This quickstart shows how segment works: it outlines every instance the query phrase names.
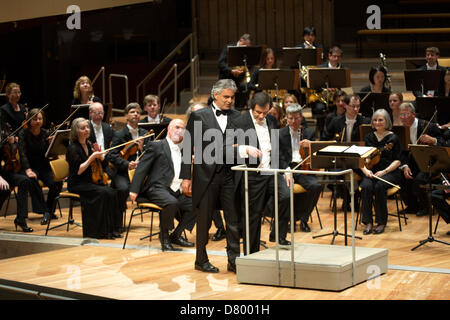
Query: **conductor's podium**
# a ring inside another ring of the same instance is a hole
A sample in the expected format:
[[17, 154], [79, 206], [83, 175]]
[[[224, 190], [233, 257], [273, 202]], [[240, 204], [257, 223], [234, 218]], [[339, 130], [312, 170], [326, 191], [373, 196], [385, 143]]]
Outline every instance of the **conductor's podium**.
[[275, 247], [245, 256], [236, 258], [237, 280], [242, 283], [312, 289], [336, 291], [340, 291], [386, 273], [388, 268], [388, 249], [355, 247], [355, 266], [353, 267], [351, 246], [323, 245], [318, 244], [294, 243], [294, 264], [292, 269], [290, 245], [279, 249], [279, 274], [277, 263]]

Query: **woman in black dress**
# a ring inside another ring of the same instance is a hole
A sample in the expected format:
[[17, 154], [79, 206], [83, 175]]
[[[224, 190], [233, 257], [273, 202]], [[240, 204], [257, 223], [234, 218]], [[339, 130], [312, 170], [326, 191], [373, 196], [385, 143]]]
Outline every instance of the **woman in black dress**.
[[50, 137], [49, 131], [43, 128], [44, 120], [44, 113], [36, 108], [29, 111], [27, 115], [28, 127], [19, 132], [19, 141], [18, 146], [20, 157], [21, 169], [21, 173], [27, 176], [30, 180], [36, 193], [35, 198], [39, 199], [39, 207], [45, 207], [41, 204], [44, 198], [41, 187], [39, 185], [38, 180], [40, 180], [49, 188], [44, 216], [41, 222], [42, 225], [46, 224], [50, 218], [57, 219], [54, 213], [55, 208], [54, 203], [55, 199], [59, 194], [62, 188], [62, 182], [54, 182], [53, 175], [49, 164], [49, 160], [45, 155], [49, 145]]
[[[11, 132], [13, 132], [21, 126], [23, 122], [26, 118], [26, 111], [25, 106], [19, 103], [21, 96], [20, 84], [15, 83], [9, 83], [6, 87], [5, 91], [7, 96], [8, 102], [0, 107], [2, 127], [5, 130], [8, 124], [10, 128]], [[17, 135], [14, 136], [17, 137]]]
[[[392, 125], [388, 112], [384, 109], [378, 109], [373, 114], [371, 123], [375, 131], [368, 134], [364, 139], [366, 146], [370, 146], [378, 148], [381, 153], [379, 162], [370, 169], [363, 167], [362, 171], [364, 175], [361, 183], [362, 215], [363, 222], [366, 226], [364, 230], [364, 234], [374, 233], [378, 234], [383, 232], [387, 223], [388, 214], [387, 205], [387, 189], [392, 186], [378, 179], [374, 178], [374, 176], [381, 178], [394, 184], [398, 184], [400, 180], [401, 175], [398, 169], [401, 163], [400, 158], [401, 149], [400, 142], [397, 136], [391, 131]], [[374, 195], [375, 199], [374, 205], [375, 209], [375, 220], [378, 226], [373, 229], [372, 206]]]
[[[74, 87], [72, 105], [87, 104], [91, 104], [94, 102], [101, 102], [100, 98], [94, 95], [93, 86], [92, 88], [92, 83], [89, 77], [85, 76], [80, 76], [76, 81]], [[82, 117], [89, 120], [89, 108], [81, 108], [76, 112], [77, 116]], [[107, 110], [105, 110], [105, 114], [107, 114]], [[74, 110], [70, 110], [71, 113]]]
[[387, 77], [387, 72], [385, 68], [380, 65], [375, 67], [371, 67], [370, 71], [369, 72], [369, 79], [370, 83], [368, 86], [364, 87], [359, 91], [361, 92], [384, 93], [390, 93], [390, 90], [386, 87]]
[[92, 163], [96, 162], [104, 166], [104, 153], [100, 151], [94, 151], [95, 149], [88, 139], [90, 134], [89, 121], [83, 118], [77, 118], [72, 121], [70, 136], [70, 143], [67, 149], [66, 158], [69, 164], [68, 190], [80, 195], [82, 213], [83, 237], [102, 238], [112, 239], [121, 237], [121, 214], [118, 203], [116, 190], [106, 185], [94, 183], [92, 172]]

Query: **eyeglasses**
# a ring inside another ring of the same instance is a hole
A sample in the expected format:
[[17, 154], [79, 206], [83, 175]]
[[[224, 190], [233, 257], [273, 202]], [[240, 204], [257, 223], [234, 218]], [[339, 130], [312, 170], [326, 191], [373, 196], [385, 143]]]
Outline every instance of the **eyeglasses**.
[[91, 112], [92, 114], [99, 115], [104, 115], [104, 112]]

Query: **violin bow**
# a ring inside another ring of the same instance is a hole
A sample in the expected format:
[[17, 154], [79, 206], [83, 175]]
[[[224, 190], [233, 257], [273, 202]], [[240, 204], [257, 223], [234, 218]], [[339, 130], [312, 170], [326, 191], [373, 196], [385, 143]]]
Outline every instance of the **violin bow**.
[[82, 105], [78, 105], [72, 113], [59, 125], [58, 125], [50, 135], [50, 136], [54, 134], [64, 123], [70, 119], [72, 115], [76, 113], [81, 106], [84, 106]]
[[423, 135], [424, 135], [428, 128], [428, 127], [433, 119], [437, 113], [437, 109], [436, 109], [430, 120], [428, 122], [421, 134], [417, 140], [416, 144], [417, 143], [418, 143]]
[[131, 140], [121, 144], [107, 149], [101, 152], [106, 153], [114, 149], [118, 148], [127, 144], [131, 142], [135, 142], [139, 140], [144, 139], [150, 136], [154, 136], [154, 132], [152, 131], [145, 135], [137, 138], [138, 139]]

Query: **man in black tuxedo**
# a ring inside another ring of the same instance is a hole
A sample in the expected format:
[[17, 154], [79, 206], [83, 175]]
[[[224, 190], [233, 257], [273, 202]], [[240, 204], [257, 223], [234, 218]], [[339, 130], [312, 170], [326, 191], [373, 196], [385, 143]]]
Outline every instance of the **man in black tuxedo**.
[[219, 75], [219, 79], [231, 79], [235, 82], [237, 89], [235, 96], [235, 109], [240, 110], [246, 107], [246, 106], [250, 91], [245, 85], [243, 82], [245, 77], [245, 71], [238, 67], [234, 66], [228, 66], [227, 58], [228, 48], [230, 46], [251, 46], [251, 36], [248, 34], [243, 34], [240, 38], [238, 42], [234, 44], [229, 44], [225, 46], [220, 55], [218, 61]]
[[[121, 155], [121, 150], [122, 152], [126, 146], [119, 147], [112, 150], [107, 154], [107, 160], [114, 165], [114, 171], [112, 174], [112, 185], [118, 192], [119, 203], [122, 214], [127, 208], [127, 201], [129, 193], [129, 186], [130, 182], [129, 178], [128, 171], [136, 168], [138, 164], [138, 157], [144, 150], [144, 145], [148, 140], [148, 138], [144, 139], [140, 139], [134, 142], [137, 146], [137, 152], [133, 154], [129, 153], [125, 155]], [[127, 121], [127, 125], [120, 130], [114, 132], [111, 147], [117, 146], [131, 141], [143, 136], [147, 133], [147, 130], [138, 127], [138, 122], [140, 117], [141, 109], [138, 103], [129, 103], [125, 109], [125, 117]]]
[[95, 102], [90, 105], [89, 109], [90, 125], [90, 133], [89, 140], [93, 143], [97, 143], [101, 148], [101, 150], [107, 150], [111, 145], [114, 132], [111, 126], [103, 121], [104, 113], [104, 109], [102, 104], [98, 102]]
[[[428, 179], [428, 174], [424, 172], [420, 172], [419, 168], [414, 158], [409, 150], [402, 150], [401, 159], [402, 164], [400, 168], [403, 172], [400, 192], [403, 200], [407, 207], [404, 212], [411, 213], [415, 213], [419, 216], [423, 216], [428, 214], [429, 203], [427, 195], [423, 188], [419, 188], [421, 184], [426, 184]], [[403, 125], [409, 127], [410, 139], [410, 144], [422, 144], [443, 146], [445, 142], [441, 134], [440, 130], [435, 123], [431, 123], [424, 134], [424, 130], [427, 125], [427, 121], [416, 118], [414, 106], [410, 103], [406, 102], [400, 105], [400, 119]], [[418, 140], [420, 136], [420, 142]]]
[[358, 114], [360, 107], [360, 98], [358, 94], [353, 94], [348, 97], [349, 103], [344, 105], [346, 111], [343, 115], [335, 117], [330, 123], [323, 135], [321, 140], [335, 140], [338, 135], [339, 142], [340, 141], [348, 142], [353, 141], [360, 141], [365, 137], [360, 137], [359, 126], [362, 124], [370, 124], [370, 119]]
[[[158, 141], [150, 142], [146, 148], [146, 152], [136, 168], [133, 180], [130, 186], [130, 198], [134, 201], [141, 195], [150, 201], [163, 208], [160, 214], [160, 235], [161, 247], [163, 251], [175, 250], [172, 244], [176, 244], [185, 247], [193, 247], [195, 244], [182, 237], [183, 230], [187, 229], [191, 231], [194, 226], [196, 217], [192, 210], [192, 199], [182, 194], [181, 185], [182, 180], [179, 177], [181, 166], [181, 151], [180, 147], [183, 137], [185, 129], [185, 125], [183, 121], [179, 119], [174, 119], [169, 124], [166, 138]], [[179, 211], [181, 214], [181, 219], [174, 231], [169, 235], [169, 231], [174, 228], [173, 220]]]
[[159, 97], [155, 95], [148, 95], [144, 97], [143, 106], [143, 108], [146, 113], [146, 117], [140, 120], [139, 123], [163, 124], [164, 124], [168, 125], [172, 119], [169, 118], [164, 116], [165, 115], [160, 115], [160, 107], [161, 109], [160, 101]]
[[[204, 151], [211, 150], [211, 146], [215, 147], [214, 152], [224, 149], [225, 130], [233, 118], [238, 117], [240, 113], [232, 108], [237, 87], [232, 79], [222, 79], [215, 83], [210, 94], [214, 100], [210, 106], [191, 113], [187, 125], [187, 130], [183, 144], [183, 162], [180, 177], [183, 181], [182, 185], [183, 191], [192, 192], [192, 207], [197, 217], [196, 252], [195, 269], [205, 272], [216, 272], [220, 270], [209, 262], [206, 247], [208, 241], [213, 212], [218, 209], [223, 210], [227, 230], [226, 234], [228, 263], [227, 269], [236, 273], [235, 259], [240, 253], [238, 222], [238, 217], [235, 205], [234, 182], [231, 166], [225, 163], [225, 152], [221, 158], [219, 154], [210, 154], [208, 158], [204, 158]], [[203, 139], [203, 134], [207, 131], [215, 134], [213, 142], [209, 139]], [[191, 169], [192, 154], [194, 157], [194, 164]], [[189, 134], [190, 139], [185, 138]]]
[[[244, 141], [239, 141], [239, 135], [237, 140], [238, 148], [238, 159], [248, 158], [249, 166], [258, 162], [258, 168], [266, 169], [273, 168], [279, 168], [278, 163], [278, 126], [276, 120], [269, 112], [272, 105], [272, 98], [265, 92], [257, 92], [250, 100], [250, 110], [246, 111], [238, 118], [233, 121], [233, 128], [244, 130]], [[274, 193], [274, 178], [272, 174], [257, 172], [248, 172], [249, 226], [249, 240], [250, 254], [259, 251], [260, 245], [261, 223], [261, 219], [267, 205], [270, 212], [274, 205], [271, 197]], [[290, 195], [289, 190], [282, 174], [278, 174], [279, 224], [279, 244], [288, 245], [291, 243], [285, 239], [288, 230]], [[241, 198], [244, 199], [245, 195], [243, 176], [243, 172], [238, 171], [236, 175], [236, 188], [240, 190]], [[247, 254], [246, 230], [243, 227], [244, 249]], [[275, 242], [275, 226], [271, 232], [269, 240]], [[245, 211], [245, 202], [241, 201], [241, 205], [242, 215]], [[245, 216], [242, 220], [245, 222]]]
[[[307, 149], [310, 145], [310, 141], [315, 141], [315, 132], [309, 128], [304, 128], [301, 126], [302, 118], [301, 106], [297, 104], [291, 104], [286, 109], [286, 114], [288, 126], [280, 129], [279, 136], [279, 158], [280, 168], [293, 169], [303, 160], [300, 154], [300, 148]], [[306, 232], [311, 232], [307, 222], [310, 215], [316, 205], [320, 195], [321, 189], [321, 185], [317, 182], [317, 178], [313, 175], [295, 174], [293, 177], [295, 183], [300, 184], [307, 192], [300, 194], [296, 194], [294, 200], [296, 204], [301, 204], [301, 206], [295, 205], [296, 218], [300, 219], [300, 230]], [[285, 178], [289, 188], [291, 174], [286, 173]], [[299, 171], [301, 168], [297, 168]]]
[[[446, 68], [439, 65], [438, 60], [440, 56], [440, 50], [436, 47], [428, 47], [426, 50], [426, 54], [425, 59], [426, 57], [427, 64], [417, 69], [420, 70], [440, 70], [445, 73]], [[417, 97], [432, 97], [443, 96], [445, 91], [445, 83], [446, 82], [442, 81], [439, 88], [436, 90], [430, 90], [426, 92], [422, 93], [421, 91], [414, 91], [413, 94]]]

